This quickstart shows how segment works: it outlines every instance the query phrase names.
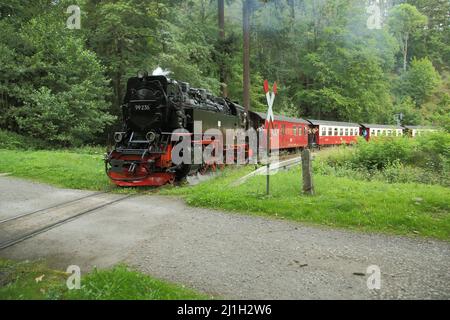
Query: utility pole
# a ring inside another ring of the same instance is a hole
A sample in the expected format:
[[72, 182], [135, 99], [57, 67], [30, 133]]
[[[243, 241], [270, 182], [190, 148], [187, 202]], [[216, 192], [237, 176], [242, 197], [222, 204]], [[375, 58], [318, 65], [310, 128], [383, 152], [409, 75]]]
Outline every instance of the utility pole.
[[[218, 14], [219, 34], [219, 38], [221, 45], [223, 45], [225, 40], [225, 0], [218, 0]], [[222, 95], [224, 97], [228, 97], [227, 78], [225, 64], [224, 60], [222, 55], [222, 59], [219, 63], [220, 73], [220, 79]]]
[[250, 24], [251, 4], [251, 0], [244, 0], [243, 5], [243, 66], [243, 102], [245, 110], [247, 114], [250, 108]]

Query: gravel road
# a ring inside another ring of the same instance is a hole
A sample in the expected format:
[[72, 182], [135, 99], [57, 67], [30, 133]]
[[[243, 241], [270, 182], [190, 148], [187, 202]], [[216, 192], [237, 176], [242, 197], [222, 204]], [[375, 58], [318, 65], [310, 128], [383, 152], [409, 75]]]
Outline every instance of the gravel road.
[[[95, 211], [75, 220], [1, 251], [0, 257], [16, 260], [46, 258], [52, 266], [65, 269], [69, 265], [78, 264], [84, 273], [96, 266], [101, 268], [124, 262], [156, 277], [183, 284], [215, 296], [231, 299], [403, 299], [450, 299], [450, 242], [361, 233], [308, 226], [296, 223], [188, 207], [179, 199], [160, 196], [138, 196]], [[11, 177], [0, 177], [0, 220], [19, 214], [44, 208], [90, 194], [90, 192], [60, 189]], [[381, 290], [369, 290], [367, 286], [367, 266], [377, 265], [381, 271]]]

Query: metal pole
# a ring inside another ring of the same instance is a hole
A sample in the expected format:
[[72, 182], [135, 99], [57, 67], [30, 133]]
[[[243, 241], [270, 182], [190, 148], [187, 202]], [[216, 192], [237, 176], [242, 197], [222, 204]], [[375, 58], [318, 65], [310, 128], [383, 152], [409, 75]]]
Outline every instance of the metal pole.
[[268, 119], [267, 133], [267, 169], [266, 188], [266, 192], [268, 196], [270, 193], [270, 151], [270, 129], [271, 123], [270, 119]]

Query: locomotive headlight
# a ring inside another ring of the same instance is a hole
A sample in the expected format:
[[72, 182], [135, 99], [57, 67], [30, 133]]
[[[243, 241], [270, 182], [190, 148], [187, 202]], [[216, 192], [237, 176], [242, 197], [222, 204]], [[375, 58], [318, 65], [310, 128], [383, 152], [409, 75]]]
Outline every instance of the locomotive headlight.
[[118, 143], [122, 141], [123, 137], [123, 132], [116, 132], [114, 136], [114, 139], [116, 143]]
[[147, 141], [152, 142], [156, 139], [156, 133], [152, 131], [151, 131], [147, 133], [146, 136]]

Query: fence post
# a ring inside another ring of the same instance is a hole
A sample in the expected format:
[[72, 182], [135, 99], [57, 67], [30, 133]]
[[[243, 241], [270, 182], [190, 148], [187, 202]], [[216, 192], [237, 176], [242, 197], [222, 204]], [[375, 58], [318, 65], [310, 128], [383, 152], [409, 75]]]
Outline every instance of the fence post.
[[312, 170], [311, 153], [309, 149], [304, 149], [301, 154], [302, 160], [302, 165], [303, 187], [303, 193], [307, 195], [314, 195], [314, 187], [312, 177]]

